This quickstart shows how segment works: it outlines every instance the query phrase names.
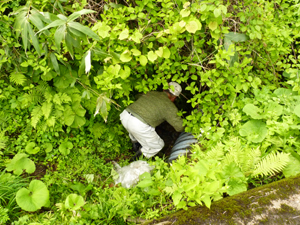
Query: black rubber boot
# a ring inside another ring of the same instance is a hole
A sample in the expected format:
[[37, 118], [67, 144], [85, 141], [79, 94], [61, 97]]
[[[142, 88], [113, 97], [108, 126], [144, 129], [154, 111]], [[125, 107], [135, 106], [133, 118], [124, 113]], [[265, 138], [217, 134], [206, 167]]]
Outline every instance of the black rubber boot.
[[137, 141], [135, 142], [132, 141], [132, 145], [133, 147], [132, 148], [134, 152], [140, 151], [138, 150], [141, 148], [141, 144], [138, 142]]
[[129, 161], [130, 162], [136, 161], [142, 154], [141, 150], [139, 149], [140, 150], [136, 151], [135, 155], [132, 157], [131, 158]]

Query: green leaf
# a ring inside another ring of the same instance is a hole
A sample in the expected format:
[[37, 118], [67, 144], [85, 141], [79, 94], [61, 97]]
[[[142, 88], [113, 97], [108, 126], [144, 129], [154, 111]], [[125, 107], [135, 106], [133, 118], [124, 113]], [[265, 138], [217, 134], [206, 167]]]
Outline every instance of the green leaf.
[[81, 207], [85, 204], [84, 201], [83, 197], [76, 194], [71, 194], [67, 196], [65, 203], [65, 208], [70, 210], [71, 211], [80, 209], [80, 207]]
[[100, 114], [103, 118], [106, 123], [107, 121], [108, 111], [108, 107], [110, 100], [109, 98], [108, 98], [103, 94], [101, 95], [97, 98], [96, 109], [94, 116], [94, 118], [97, 114], [101, 113]]
[[222, 12], [221, 9], [217, 8], [215, 9], [214, 10], [214, 15], [215, 17], [219, 17], [220, 16]]
[[246, 184], [240, 180], [236, 179], [230, 179], [230, 181], [228, 183], [229, 187], [227, 191], [227, 193], [231, 196], [242, 192], [247, 191], [247, 184]]
[[71, 126], [73, 123], [75, 119], [75, 115], [76, 115], [75, 113], [70, 106], [66, 106], [64, 112], [64, 121], [66, 125]]
[[141, 41], [140, 41], [143, 37], [143, 36], [137, 29], [130, 38], [131, 39], [135, 42], [137, 43], [141, 43]]
[[51, 23], [45, 27], [39, 30], [37, 33], [39, 33], [50, 28], [59, 26], [67, 24], [66, 23], [66, 21], [64, 20], [59, 19], [57, 20], [56, 20]]
[[71, 126], [71, 127], [76, 128], [78, 128], [84, 125], [86, 122], [85, 118], [77, 115], [75, 115], [74, 121], [72, 125]]
[[17, 175], [21, 175], [23, 172], [23, 170], [30, 174], [34, 172], [36, 168], [34, 162], [26, 157], [28, 157], [28, 155], [24, 153], [19, 153], [15, 155], [11, 161], [11, 162], [6, 165], [7, 169], [7, 171], [12, 171]]
[[130, 69], [129, 67], [125, 65], [124, 68], [125, 69], [121, 69], [119, 75], [120, 73], [120, 77], [124, 80], [127, 79], [130, 75], [131, 70]]
[[146, 56], [142, 55], [141, 55], [139, 59], [140, 63], [142, 66], [146, 66], [148, 62], [148, 60]]
[[248, 104], [244, 106], [243, 111], [244, 112], [248, 115], [252, 117], [254, 119], [262, 119], [263, 117], [263, 116], [259, 114], [262, 113], [262, 110], [260, 109], [256, 106], [252, 104]]
[[294, 176], [300, 173], [300, 161], [294, 157], [290, 155], [289, 156], [289, 162], [286, 167], [282, 171], [285, 177], [289, 177]]
[[147, 55], [149, 61], [154, 62], [157, 58], [157, 56], [153, 51], [149, 51]]
[[39, 46], [39, 42], [37, 37], [33, 31], [31, 26], [32, 25], [28, 24], [28, 29], [30, 40], [31, 40], [33, 45], [37, 52], [39, 56], [41, 55], [41, 51]]
[[23, 210], [32, 212], [37, 210], [46, 205], [49, 199], [49, 192], [46, 186], [42, 181], [36, 180], [32, 180], [29, 185], [29, 189], [23, 188], [21, 189], [17, 192], [16, 197], [16, 201], [17, 203]]
[[163, 55], [163, 47], [159, 47], [159, 49], [155, 51], [155, 54], [159, 56], [160, 57], [164, 56]]
[[183, 9], [180, 11], [180, 15], [183, 17], [188, 17], [190, 15], [190, 11], [187, 7], [187, 9]]
[[[59, 75], [60, 73], [60, 71], [58, 62], [56, 57], [54, 53], [52, 53], [54, 52], [50, 53], [50, 59], [52, 63], [54, 69]], [[60, 48], [60, 45], [59, 46]]]
[[43, 148], [44, 148], [46, 153], [48, 153], [52, 151], [53, 147], [54, 146], [50, 143], [45, 143], [44, 145], [43, 143]]
[[71, 35], [67, 32], [65, 38], [65, 42], [70, 55], [71, 55], [72, 59], [74, 58], [73, 43], [73, 39]]
[[65, 155], [65, 156], [69, 154], [71, 149], [73, 148], [73, 144], [71, 142], [67, 141], [63, 142], [59, 147], [59, 151], [64, 155]]
[[136, 185], [139, 187], [144, 188], [152, 186], [154, 182], [150, 179], [145, 179], [141, 181]]
[[300, 104], [298, 105], [294, 108], [294, 114], [298, 116], [299, 118], [300, 116]]
[[135, 56], [140, 56], [141, 54], [141, 52], [139, 50], [135, 49], [131, 49], [132, 54]]
[[128, 49], [126, 50], [121, 54], [120, 59], [122, 62], [127, 62], [131, 61], [132, 57], [131, 58], [131, 53]]
[[128, 38], [129, 34], [129, 30], [127, 28], [125, 29], [120, 33], [119, 38], [120, 40], [124, 40], [124, 39]]
[[30, 16], [29, 14], [29, 19], [38, 29], [42, 29], [44, 26], [44, 24], [42, 20], [43, 18], [42, 14], [38, 11], [34, 9], [32, 9], [31, 12]]
[[204, 195], [203, 197], [202, 195], [201, 201], [203, 201], [206, 206], [206, 207], [210, 208], [211, 205], [211, 201], [210, 196], [206, 195]]
[[98, 41], [100, 41], [100, 40], [99, 36], [92, 31], [89, 27], [79, 24], [81, 23], [73, 22], [69, 22], [68, 25], [69, 26], [81, 32], [94, 39]]
[[182, 194], [178, 191], [177, 190], [173, 193], [172, 197], [174, 205], [177, 206], [180, 201], [182, 197]]
[[25, 20], [24, 21], [21, 28], [21, 34], [23, 45], [23, 47], [25, 51], [27, 50], [28, 42], [28, 27], [30, 26], [28, 21], [27, 19]]
[[72, 13], [68, 18], [67, 21], [69, 22], [74, 20], [82, 15], [87, 14], [94, 13], [97, 11], [86, 9], [82, 9], [84, 10], [81, 10], [77, 12]]
[[224, 169], [224, 173], [225, 179], [236, 178], [245, 178], [245, 177], [241, 170], [236, 164], [235, 162], [231, 162], [230, 164], [225, 166]]
[[236, 42], [244, 42], [250, 39], [249, 38], [246, 34], [240, 33], [230, 32], [224, 35], [225, 37], [226, 38], [231, 41]]
[[208, 26], [209, 26], [209, 28], [213, 31], [217, 29], [218, 25], [219, 24], [215, 21], [211, 21]]
[[103, 38], [109, 37], [109, 35], [110, 37], [109, 32], [111, 29], [106, 23], [102, 22], [98, 22], [93, 28], [93, 31], [97, 31], [98, 34]]
[[262, 142], [265, 138], [268, 132], [268, 130], [265, 123], [260, 120], [251, 120], [246, 123], [240, 128], [239, 133], [242, 136], [246, 136], [248, 140], [254, 142], [254, 143], [258, 143]]
[[171, 53], [170, 54], [170, 49], [169, 51], [168, 47], [164, 46], [163, 49], [163, 53], [162, 57], [165, 58], [169, 58]]
[[57, 28], [57, 29], [54, 35], [54, 40], [57, 50], [60, 51], [60, 48], [62, 40], [65, 38], [66, 25], [65, 24], [61, 26]]
[[192, 20], [193, 21], [189, 21], [186, 25], [186, 30], [190, 33], [194, 33], [199, 29], [198, 26], [197, 22]]
[[275, 102], [269, 102], [265, 110], [265, 114], [271, 116], [269, 117], [273, 117], [272, 118], [281, 116], [283, 112], [283, 106], [282, 106]]
[[35, 154], [39, 152], [40, 150], [40, 148], [38, 147], [34, 147], [36, 146], [35, 142], [30, 142], [26, 145], [25, 150], [26, 152], [30, 154]]

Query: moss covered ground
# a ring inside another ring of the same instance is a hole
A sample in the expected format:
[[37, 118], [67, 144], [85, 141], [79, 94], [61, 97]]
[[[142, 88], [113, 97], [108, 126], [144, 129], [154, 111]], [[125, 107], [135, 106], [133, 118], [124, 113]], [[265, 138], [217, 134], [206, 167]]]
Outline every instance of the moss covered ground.
[[255, 224], [300, 224], [300, 175], [296, 176], [297, 177], [288, 178], [272, 183], [229, 197], [227, 197], [213, 203], [210, 209], [204, 206], [200, 206], [192, 207], [187, 210], [182, 210], [168, 216], [147, 223], [147, 225], [152, 225], [164, 222], [163, 224], [180, 224], [184, 225], [205, 224], [248, 224], [246, 225]]

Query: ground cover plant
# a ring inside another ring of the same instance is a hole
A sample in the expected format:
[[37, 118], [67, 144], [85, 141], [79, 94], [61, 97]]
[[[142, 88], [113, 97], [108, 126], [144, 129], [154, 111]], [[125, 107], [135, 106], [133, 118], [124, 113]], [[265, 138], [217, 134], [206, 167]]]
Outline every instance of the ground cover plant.
[[[298, 0], [267, 1], [171, 0], [66, 1], [62, 0], [24, 1], [5, 0], [0, 3], [0, 155], [1, 174], [0, 179], [0, 224], [125, 224], [137, 218], [152, 219], [182, 209], [201, 204], [210, 207], [212, 201], [244, 191], [255, 186], [298, 174], [300, 166], [299, 145], [300, 112], [299, 59], [299, 38], [300, 14]], [[185, 131], [190, 132], [198, 139], [198, 143], [193, 146], [189, 157], [184, 156], [168, 165], [164, 157], [158, 157], [148, 162], [155, 167], [152, 173], [144, 173], [135, 187], [128, 189], [113, 184], [114, 173], [112, 161], [116, 161], [122, 166], [127, 165], [131, 154], [129, 137], [119, 121], [119, 114], [128, 105], [134, 101], [139, 93], [167, 88], [169, 81], [177, 81], [183, 88], [183, 95], [176, 103], [184, 119]]]

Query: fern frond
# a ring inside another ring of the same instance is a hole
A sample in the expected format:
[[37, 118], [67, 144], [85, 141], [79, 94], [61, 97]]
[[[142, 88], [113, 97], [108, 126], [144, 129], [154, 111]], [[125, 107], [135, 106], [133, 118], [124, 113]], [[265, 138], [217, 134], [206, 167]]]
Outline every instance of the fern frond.
[[56, 120], [55, 116], [52, 116], [48, 118], [46, 122], [49, 127], [54, 127]]
[[10, 80], [11, 82], [16, 84], [19, 85], [24, 85], [24, 84], [26, 80], [26, 79], [25, 75], [19, 72], [15, 71], [11, 73], [10, 76]]
[[37, 106], [32, 110], [31, 115], [31, 124], [35, 129], [36, 127], [36, 126], [43, 114], [42, 113], [41, 107], [39, 106]]
[[47, 119], [48, 119], [52, 110], [52, 105], [53, 105], [52, 103], [44, 102], [42, 105], [41, 109], [43, 114], [46, 120]]
[[36, 89], [33, 89], [29, 91], [28, 94], [28, 99], [30, 99], [30, 102], [33, 104], [39, 104], [43, 102], [43, 97], [40, 92]]
[[243, 170], [245, 173], [250, 171], [254, 169], [255, 165], [261, 160], [261, 152], [260, 147], [255, 148], [257, 149], [253, 149], [247, 148], [250, 150], [246, 152], [246, 157], [244, 161], [241, 166], [242, 166]]
[[206, 159], [213, 159], [218, 160], [223, 159], [224, 155], [224, 146], [220, 141], [216, 146], [212, 148], [212, 149], [205, 152], [206, 154], [205, 160]]
[[239, 164], [239, 158], [244, 154], [243, 150], [241, 146], [241, 143], [238, 137], [230, 137], [228, 140], [224, 141], [225, 147], [224, 146], [224, 151], [228, 151], [227, 152], [224, 159], [224, 163], [226, 164], [230, 164], [231, 162], [235, 162], [238, 166]]
[[276, 173], [281, 172], [288, 163], [289, 161], [289, 154], [285, 153], [280, 153], [274, 154], [276, 153], [272, 153], [268, 155], [263, 159], [256, 165], [252, 175], [254, 176], [263, 175], [273, 175]]
[[44, 95], [45, 98], [48, 103], [52, 101], [53, 97], [51, 93], [52, 92], [45, 92]]

